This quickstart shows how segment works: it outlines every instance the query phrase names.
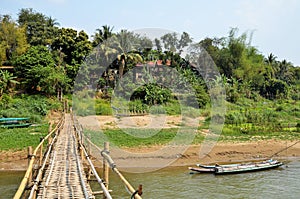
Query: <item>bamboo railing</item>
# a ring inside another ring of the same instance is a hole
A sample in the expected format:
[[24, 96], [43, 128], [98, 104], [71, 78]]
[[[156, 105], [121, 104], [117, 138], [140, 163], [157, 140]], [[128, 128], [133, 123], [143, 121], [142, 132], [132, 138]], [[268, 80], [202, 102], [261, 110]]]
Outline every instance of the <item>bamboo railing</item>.
[[[29, 187], [36, 186], [36, 183], [34, 183], [32, 178], [33, 176], [33, 172], [37, 170], [34, 166], [35, 161], [38, 161], [38, 167], [40, 168], [41, 166], [44, 167], [48, 157], [49, 157], [50, 151], [52, 147], [53, 142], [56, 139], [52, 139], [52, 136], [58, 134], [63, 126], [65, 119], [64, 114], [54, 129], [49, 132], [47, 136], [42, 139], [39, 144], [31, 154], [31, 148], [30, 146], [28, 150], [29, 162], [27, 170], [21, 182], [17, 191], [14, 196], [14, 199], [18, 199], [22, 197], [25, 190]], [[49, 145], [46, 154], [43, 165], [42, 163], [43, 159], [43, 146], [46, 140], [47, 140]], [[41, 173], [38, 173], [36, 180], [41, 178]], [[36, 158], [39, 157], [39, 159]]]
[[73, 115], [72, 114], [72, 118], [74, 125], [74, 127], [78, 142], [81, 155], [82, 159], [84, 157], [87, 161], [91, 170], [91, 171], [96, 179], [102, 190], [102, 192], [100, 193], [104, 194], [105, 198], [109, 199], [113, 199], [112, 198], [109, 192], [107, 184], [106, 185], [99, 176], [90, 158], [88, 153], [85, 148], [83, 144], [83, 140], [82, 129], [79, 124], [77, 120], [75, 119]]
[[[85, 148], [83, 142], [85, 140], [86, 140], [88, 145], [92, 145], [94, 147], [100, 152], [102, 157], [103, 157], [103, 171], [104, 181], [103, 181], [99, 178], [95, 176], [103, 191], [106, 189], [107, 190], [108, 190], [109, 178], [108, 166], [114, 171], [129, 191], [132, 199], [141, 199], [143, 198], [139, 195], [142, 195], [142, 185], [139, 185], [138, 189], [136, 191], [133, 187], [126, 179], [118, 169], [116, 165], [113, 160], [109, 154], [109, 143], [107, 142], [104, 143], [104, 149], [102, 150], [97, 146], [88, 138], [84, 136], [82, 127], [79, 125], [77, 120], [75, 116], [73, 116], [74, 120], [75, 128], [77, 129], [76, 132], [78, 132], [78, 140], [81, 142], [80, 147], [81, 145], [84, 150]], [[89, 157], [85, 150], [85, 158]], [[94, 172], [93, 170], [93, 174], [98, 176], [97, 172], [96, 171]], [[102, 186], [105, 185], [104, 187]]]
[[[119, 170], [118, 170], [116, 165], [111, 157], [110, 158], [109, 151], [105, 150], [104, 149], [101, 153], [101, 154], [104, 159], [109, 165], [111, 169], [115, 172], [120, 179], [125, 185], [130, 192], [131, 192], [132, 196], [131, 198], [140, 199], [142, 199], [140, 195], [142, 194], [142, 186], [140, 185], [138, 190], [135, 190], [132, 186], [126, 179]], [[107, 145], [107, 143], [104, 144]]]

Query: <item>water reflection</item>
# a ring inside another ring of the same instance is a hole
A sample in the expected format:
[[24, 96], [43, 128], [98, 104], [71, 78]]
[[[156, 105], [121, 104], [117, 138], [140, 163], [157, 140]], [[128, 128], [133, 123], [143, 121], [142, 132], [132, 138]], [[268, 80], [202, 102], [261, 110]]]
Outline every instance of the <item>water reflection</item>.
[[14, 195], [25, 173], [25, 171], [0, 171], [0, 198], [6, 199], [11, 198], [13, 198]]
[[[177, 167], [164, 169], [150, 173], [138, 173], [136, 174], [124, 173], [124, 176], [130, 181], [133, 186], [137, 188], [139, 184], [143, 184], [143, 198], [148, 199], [155, 199], [160, 198], [164, 199], [183, 198], [197, 199], [201, 198], [210, 199], [220, 198], [224, 199], [239, 198], [272, 198], [277, 199], [281, 198], [298, 199], [300, 195], [300, 160], [297, 159], [290, 162], [287, 168], [285, 165], [277, 169], [250, 173], [246, 173], [230, 175], [216, 176], [212, 174], [195, 174], [191, 175], [187, 167]], [[0, 198], [11, 198], [14, 194], [25, 172], [0, 172]], [[124, 186], [114, 173], [110, 172], [110, 189], [113, 190], [112, 195], [114, 199], [118, 199], [131, 198]], [[96, 187], [95, 192], [101, 188]]]

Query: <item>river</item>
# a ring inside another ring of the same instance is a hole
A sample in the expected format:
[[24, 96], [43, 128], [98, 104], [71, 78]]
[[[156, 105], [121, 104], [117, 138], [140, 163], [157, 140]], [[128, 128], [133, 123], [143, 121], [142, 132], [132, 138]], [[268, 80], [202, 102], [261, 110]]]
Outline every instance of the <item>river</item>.
[[[130, 181], [132, 185], [138, 186], [139, 184], [143, 184], [143, 198], [148, 199], [153, 199], [160, 198], [165, 199], [182, 198], [197, 199], [201, 198], [208, 199], [220, 198], [224, 199], [241, 198], [267, 198], [278, 199], [284, 198], [293, 199], [300, 198], [300, 158], [292, 159], [287, 164], [277, 169], [257, 172], [237, 174], [232, 175], [216, 176], [212, 174], [190, 174], [186, 167], [182, 167], [168, 168], [149, 173], [139, 173], [135, 174], [129, 173], [124, 173], [125, 177]], [[24, 172], [0, 172], [0, 198], [6, 199], [12, 197], [19, 184]], [[112, 194], [113, 198], [118, 199], [130, 198], [123, 184], [117, 179], [115, 174], [111, 172], [110, 187], [113, 191]]]

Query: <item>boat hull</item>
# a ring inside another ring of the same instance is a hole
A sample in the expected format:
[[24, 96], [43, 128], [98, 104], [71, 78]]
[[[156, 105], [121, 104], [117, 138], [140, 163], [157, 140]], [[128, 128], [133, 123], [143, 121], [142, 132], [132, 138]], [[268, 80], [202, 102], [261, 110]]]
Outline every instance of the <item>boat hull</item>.
[[197, 168], [189, 167], [189, 170], [200, 173], [214, 173], [215, 171], [215, 169], [213, 168]]
[[265, 161], [259, 162], [253, 162], [236, 164], [232, 164], [218, 165], [219, 164], [213, 165], [205, 165], [197, 164], [198, 167], [196, 168], [189, 167], [190, 170], [195, 171], [201, 173], [213, 173], [218, 175], [229, 174], [241, 173], [248, 172], [253, 172], [270, 169], [276, 168], [283, 165], [283, 163], [276, 160], [274, 160], [270, 159]]
[[230, 167], [232, 168], [226, 167], [228, 168], [220, 167], [216, 167], [215, 170], [214, 174], [218, 175], [231, 174], [241, 173], [252, 172], [260, 171], [265, 170], [277, 168], [283, 165], [283, 163], [279, 162], [276, 163], [267, 165], [263, 165], [261, 166], [257, 165], [245, 167]]

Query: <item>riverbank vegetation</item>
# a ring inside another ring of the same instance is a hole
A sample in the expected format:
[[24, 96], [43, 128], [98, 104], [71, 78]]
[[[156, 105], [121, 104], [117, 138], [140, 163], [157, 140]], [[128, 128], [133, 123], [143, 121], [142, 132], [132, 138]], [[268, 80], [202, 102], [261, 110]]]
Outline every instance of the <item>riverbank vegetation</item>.
[[[100, 115], [125, 114], [158, 114], [179, 115], [186, 111], [192, 117], [202, 116], [206, 118], [200, 129], [208, 128], [210, 120], [223, 116], [217, 114], [211, 115], [212, 98], [220, 94], [215, 89], [212, 93], [213, 82], [222, 86], [226, 94], [225, 104], [226, 109], [223, 132], [220, 140], [236, 139], [251, 139], [256, 136], [297, 138], [300, 127], [300, 67], [295, 66], [287, 60], [280, 60], [271, 52], [267, 56], [260, 53], [259, 49], [251, 44], [253, 34], [249, 32], [240, 34], [237, 28], [230, 29], [228, 35], [220, 38], [212, 37], [205, 38], [200, 41], [194, 41], [188, 33], [184, 32], [180, 34], [168, 33], [154, 40], [127, 30], [115, 32], [112, 26], [105, 25], [97, 29], [94, 34], [90, 36], [84, 31], [71, 28], [60, 27], [56, 19], [30, 9], [20, 9], [16, 21], [9, 15], [0, 15], [0, 117], [29, 117], [31, 122], [43, 124], [43, 119], [51, 109], [61, 110], [60, 100], [65, 96], [73, 95], [74, 113], [82, 116], [95, 114]], [[205, 53], [209, 55], [219, 73], [212, 77], [213, 81], [208, 81], [203, 75], [205, 68], [202, 62], [195, 65], [195, 54], [190, 53], [185, 56], [181, 55], [183, 51]], [[159, 140], [167, 140], [174, 135], [172, 130], [161, 131]], [[160, 84], [161, 79], [171, 78], [172, 71], [167, 68], [176, 70], [180, 76], [168, 79], [164, 84]], [[10, 131], [1, 129], [1, 136], [15, 138]], [[204, 138], [200, 136], [195, 142], [200, 142]], [[191, 97], [187, 87], [194, 92]], [[119, 132], [107, 132], [108, 136]], [[148, 69], [140, 72], [138, 68]], [[160, 70], [165, 71], [159, 75]], [[112, 46], [107, 45], [107, 40]], [[118, 142], [123, 142], [121, 137]]]
[[13, 97], [7, 94], [3, 94], [0, 103], [0, 118], [17, 117], [24, 117], [28, 118], [32, 126], [28, 128], [0, 128], [0, 150], [11, 150], [15, 151], [18, 150], [22, 150], [29, 146], [35, 147], [39, 143], [41, 138], [47, 135], [49, 126], [48, 122], [47, 117], [51, 115], [51, 112], [62, 112], [62, 104], [55, 98], [51, 98], [40, 95], [26, 95], [28, 94], [17, 95]]

